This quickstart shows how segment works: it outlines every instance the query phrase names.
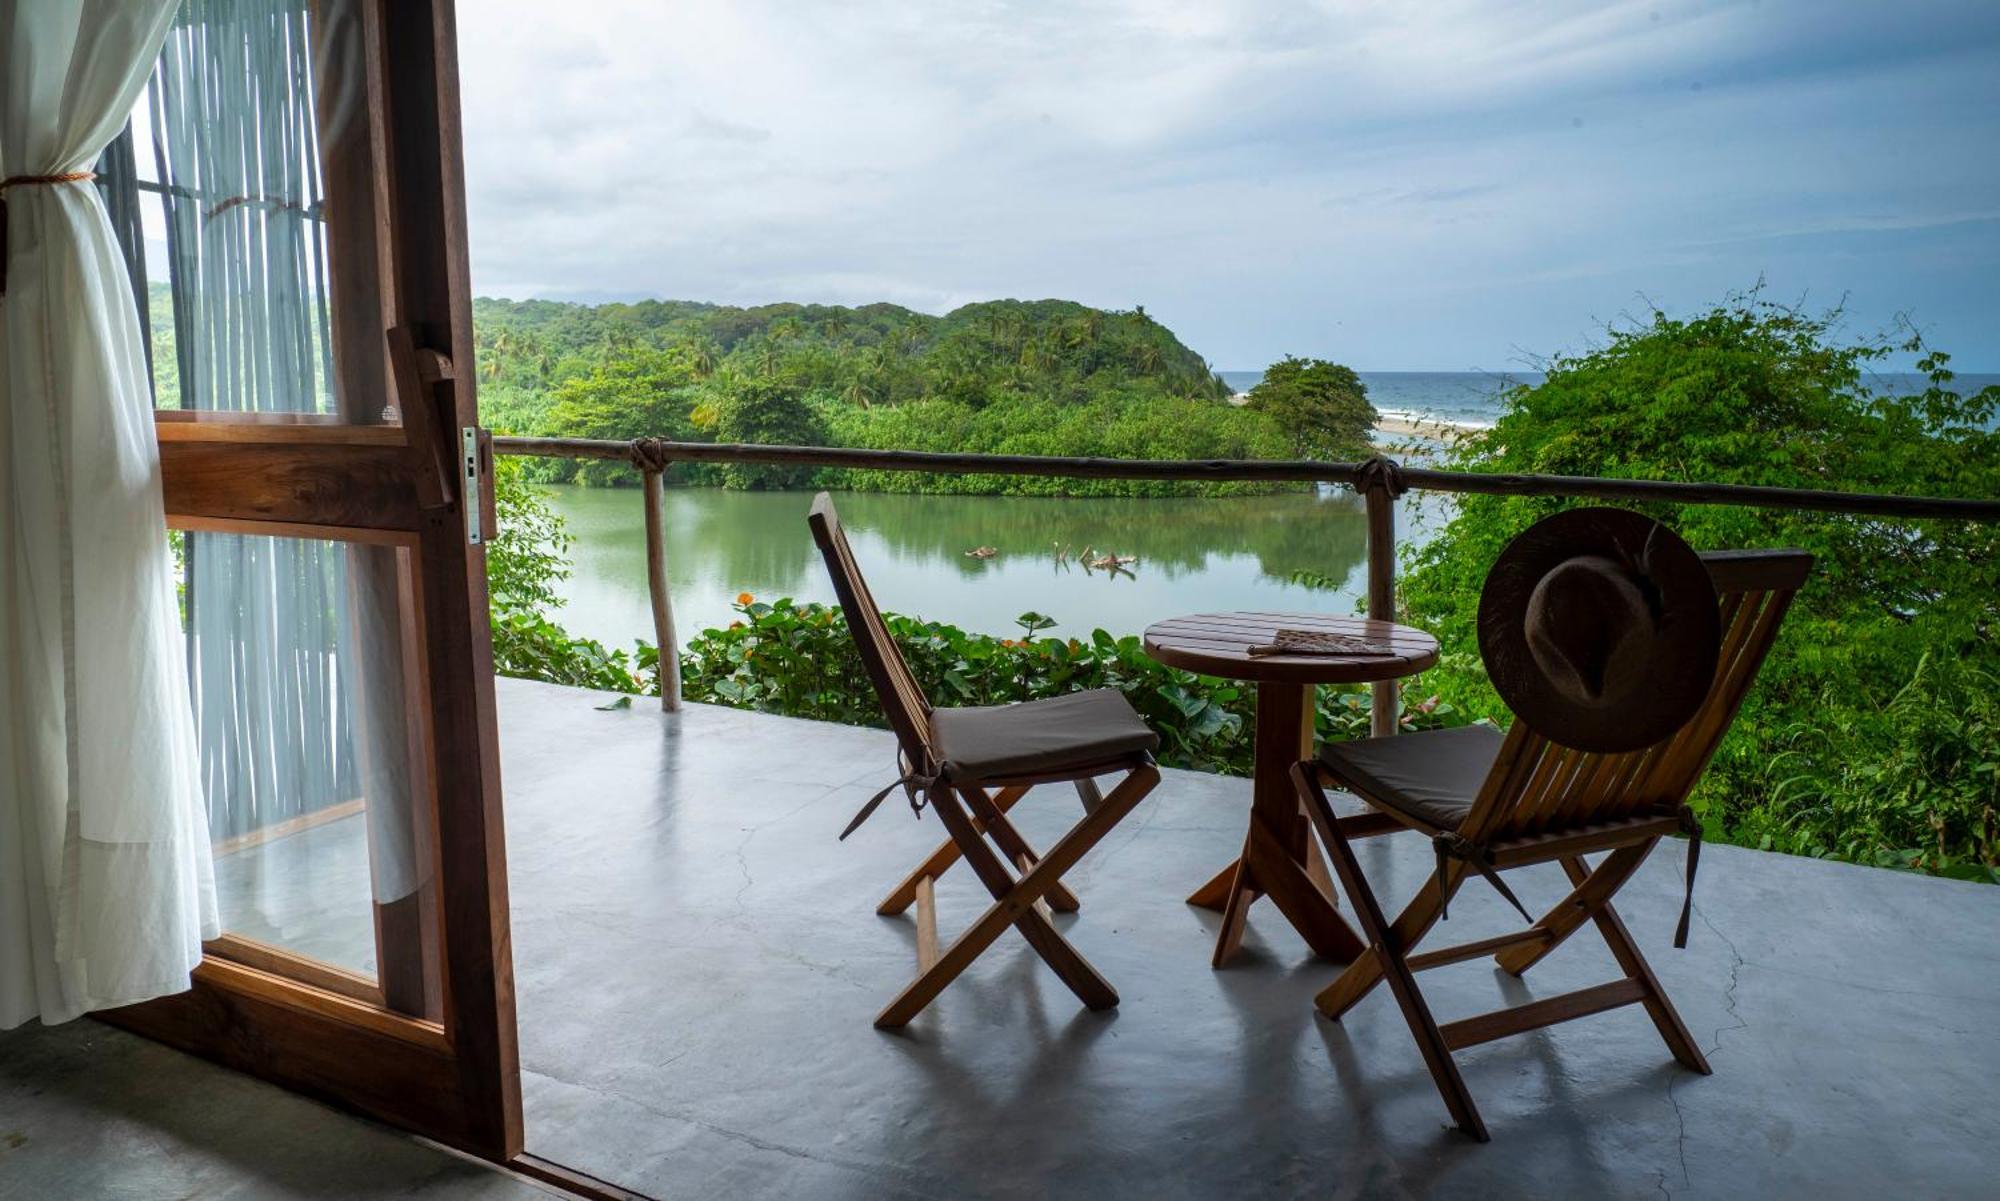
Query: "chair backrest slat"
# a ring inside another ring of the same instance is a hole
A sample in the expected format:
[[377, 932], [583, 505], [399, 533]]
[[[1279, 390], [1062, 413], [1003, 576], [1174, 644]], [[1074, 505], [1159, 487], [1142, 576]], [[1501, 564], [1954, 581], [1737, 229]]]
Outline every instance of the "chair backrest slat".
[[829, 495], [821, 493], [813, 499], [808, 522], [824, 558], [847, 623], [879, 701], [909, 763], [919, 771], [932, 771], [930, 705], [890, 633], [857, 563]]
[[1715, 679], [1701, 707], [1677, 733], [1650, 748], [1620, 753], [1583, 752], [1551, 743], [1516, 719], [1499, 757], [1461, 830], [1481, 842], [1559, 832], [1595, 823], [1669, 811], [1686, 800], [1725, 735], [1771, 647], [1786, 610], [1811, 569], [1812, 557], [1802, 551], [1713, 551], [1702, 556], [1716, 587], [1724, 632]]

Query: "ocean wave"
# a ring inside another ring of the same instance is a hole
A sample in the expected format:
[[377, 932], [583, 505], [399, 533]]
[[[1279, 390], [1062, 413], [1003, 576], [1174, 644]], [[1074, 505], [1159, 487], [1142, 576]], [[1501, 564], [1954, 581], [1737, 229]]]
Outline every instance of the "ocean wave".
[[1383, 419], [1413, 424], [1426, 424], [1443, 426], [1466, 430], [1489, 430], [1494, 428], [1494, 421], [1460, 414], [1385, 408], [1378, 406], [1377, 412]]

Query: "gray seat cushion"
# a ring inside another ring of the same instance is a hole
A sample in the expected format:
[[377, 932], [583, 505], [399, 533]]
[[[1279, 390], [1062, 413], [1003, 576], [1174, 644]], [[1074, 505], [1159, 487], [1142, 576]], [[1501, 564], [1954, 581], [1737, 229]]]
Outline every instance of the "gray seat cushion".
[[1504, 734], [1486, 724], [1343, 742], [1326, 742], [1320, 746], [1319, 759], [1344, 785], [1370, 803], [1442, 831], [1456, 831], [1469, 812], [1503, 744]]
[[964, 782], [1061, 773], [1158, 748], [1158, 738], [1117, 690], [1097, 689], [1011, 705], [941, 709], [932, 712], [934, 749], [947, 779]]

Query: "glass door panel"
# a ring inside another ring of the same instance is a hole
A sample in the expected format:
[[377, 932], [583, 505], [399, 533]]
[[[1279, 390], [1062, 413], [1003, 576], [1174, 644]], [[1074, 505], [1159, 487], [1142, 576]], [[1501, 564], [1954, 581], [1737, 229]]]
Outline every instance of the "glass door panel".
[[478, 439], [474, 382], [452, 364], [472, 360], [451, 0], [184, 0], [146, 102], [105, 182], [132, 276], [153, 286], [155, 393], [181, 407], [157, 410], [164, 497], [181, 546], [186, 645], [224, 923], [187, 993], [118, 1012], [113, 1021], [496, 1160], [519, 1153], [521, 1129], [483, 542], [468, 515], [490, 486], [490, 462], [456, 454], [461, 438]]
[[262, 534], [248, 522], [243, 533], [196, 529], [183, 535], [183, 601], [189, 669], [225, 937], [209, 948], [217, 954], [314, 983], [341, 982], [343, 991], [413, 1016], [439, 1018], [434, 827], [427, 714], [417, 701], [422, 689], [411, 540], [310, 538]]

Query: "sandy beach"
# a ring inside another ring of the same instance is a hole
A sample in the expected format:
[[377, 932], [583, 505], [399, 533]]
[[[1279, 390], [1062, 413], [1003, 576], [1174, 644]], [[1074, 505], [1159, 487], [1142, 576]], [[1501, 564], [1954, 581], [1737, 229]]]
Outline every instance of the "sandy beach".
[[1442, 439], [1457, 434], [1485, 429], [1490, 427], [1469, 423], [1457, 423], [1435, 418], [1386, 413], [1379, 416], [1375, 426], [1378, 434], [1390, 437], [1416, 437], [1432, 439]]
[[[1474, 422], [1455, 422], [1443, 419], [1402, 412], [1385, 412], [1378, 409], [1378, 418], [1374, 428], [1378, 435], [1390, 438], [1418, 438], [1442, 440], [1457, 434], [1487, 429], [1490, 425]], [[1246, 404], [1249, 398], [1249, 392], [1236, 392], [1229, 398], [1231, 404], [1240, 406]]]

